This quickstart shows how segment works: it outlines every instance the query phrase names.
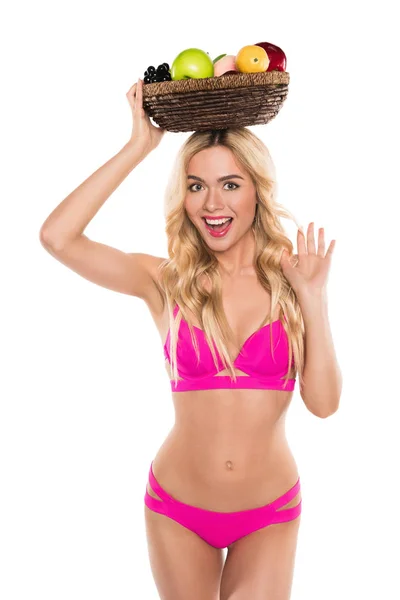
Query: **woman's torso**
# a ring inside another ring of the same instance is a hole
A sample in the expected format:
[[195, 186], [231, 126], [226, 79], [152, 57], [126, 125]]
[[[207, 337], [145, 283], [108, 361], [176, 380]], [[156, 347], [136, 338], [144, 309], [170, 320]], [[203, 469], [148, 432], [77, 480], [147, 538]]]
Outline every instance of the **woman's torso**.
[[[285, 436], [285, 416], [294, 392], [289, 391], [256, 389], [212, 389], [172, 393], [175, 412], [175, 423], [156, 454], [153, 464], [153, 470], [157, 480], [177, 500], [210, 510], [225, 511], [243, 510], [268, 503], [295, 484], [299, 475], [296, 464]], [[270, 306], [270, 296], [258, 281], [255, 272], [237, 279], [223, 281], [223, 304], [228, 322], [237, 336], [238, 348], [256, 330], [267, 314]], [[165, 302], [163, 310], [151, 312], [164, 345], [169, 327], [168, 310]], [[169, 378], [173, 378], [167, 360], [165, 364]], [[238, 375], [247, 375], [242, 370], [234, 369]], [[272, 316], [272, 322], [280, 317], [278, 312]], [[223, 370], [218, 375], [226, 375], [229, 371]], [[231, 357], [238, 353], [231, 348]], [[196, 321], [193, 315], [193, 324], [200, 326]]]

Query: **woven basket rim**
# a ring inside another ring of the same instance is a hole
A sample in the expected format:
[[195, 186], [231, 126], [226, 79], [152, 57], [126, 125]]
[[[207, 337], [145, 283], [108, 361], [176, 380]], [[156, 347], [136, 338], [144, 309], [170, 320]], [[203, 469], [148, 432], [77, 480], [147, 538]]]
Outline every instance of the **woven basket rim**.
[[206, 78], [194, 78], [179, 80], [150, 83], [143, 85], [143, 98], [177, 93], [181, 94], [209, 90], [217, 90], [232, 89], [244, 87], [273, 86], [277, 85], [288, 84], [290, 79], [289, 71], [267, 71], [258, 73], [244, 73], [240, 72], [236, 73]]

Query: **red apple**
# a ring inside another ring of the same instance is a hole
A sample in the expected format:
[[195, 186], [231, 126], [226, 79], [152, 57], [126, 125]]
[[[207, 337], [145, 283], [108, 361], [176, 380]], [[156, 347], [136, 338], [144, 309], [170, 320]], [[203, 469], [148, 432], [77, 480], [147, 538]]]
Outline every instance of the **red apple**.
[[254, 44], [254, 45], [262, 47], [267, 53], [270, 60], [270, 63], [266, 71], [271, 71], [275, 70], [280, 71], [286, 71], [286, 56], [281, 48], [271, 43], [265, 42]]

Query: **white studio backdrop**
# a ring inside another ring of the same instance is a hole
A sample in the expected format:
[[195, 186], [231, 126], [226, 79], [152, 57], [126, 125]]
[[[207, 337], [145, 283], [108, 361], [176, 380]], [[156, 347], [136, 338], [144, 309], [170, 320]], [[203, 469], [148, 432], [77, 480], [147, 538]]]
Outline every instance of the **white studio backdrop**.
[[[143, 501], [150, 462], [173, 425], [174, 411], [160, 338], [144, 301], [92, 285], [45, 252], [39, 241], [39, 227], [59, 202], [116, 153], [129, 140], [132, 124], [126, 92], [150, 64], [170, 62], [183, 48], [200, 47], [213, 57], [265, 39], [285, 49], [290, 80], [288, 97], [279, 115], [267, 125], [250, 127], [268, 146], [278, 171], [279, 201], [296, 215], [303, 226], [325, 227], [326, 242], [337, 240], [328, 285], [329, 318], [344, 382], [339, 412], [327, 419], [319, 419], [306, 410], [297, 385], [287, 419], [287, 437], [300, 471], [303, 507], [292, 594], [293, 600], [376, 598], [399, 599], [398, 560], [399, 519], [397, 506], [399, 387], [398, 267], [399, 137], [397, 67], [400, 56], [393, 3], [337, 2], [333, 5], [309, 0], [278, 5], [257, 1], [227, 11], [224, 5], [205, 1], [199, 6], [176, 2], [145, 6], [131, 2], [38, 2], [3, 6], [0, 22], [3, 69], [1, 124], [2, 187], [1, 222], [2, 309], [1, 313], [0, 518], [0, 597], [4, 600], [158, 599], [147, 555]], [[168, 257], [162, 197], [176, 152], [190, 134], [167, 132], [159, 147], [137, 166], [106, 202], [84, 232], [92, 239], [124, 250]], [[296, 247], [296, 224], [285, 220], [286, 231]]]

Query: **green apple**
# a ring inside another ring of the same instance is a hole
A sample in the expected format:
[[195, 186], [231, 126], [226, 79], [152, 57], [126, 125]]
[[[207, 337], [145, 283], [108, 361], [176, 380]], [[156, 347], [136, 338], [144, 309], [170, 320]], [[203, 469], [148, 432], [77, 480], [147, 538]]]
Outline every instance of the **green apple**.
[[207, 78], [214, 76], [213, 62], [207, 53], [200, 49], [196, 48], [189, 48], [177, 55], [172, 64], [170, 69], [171, 79], [174, 80]]

